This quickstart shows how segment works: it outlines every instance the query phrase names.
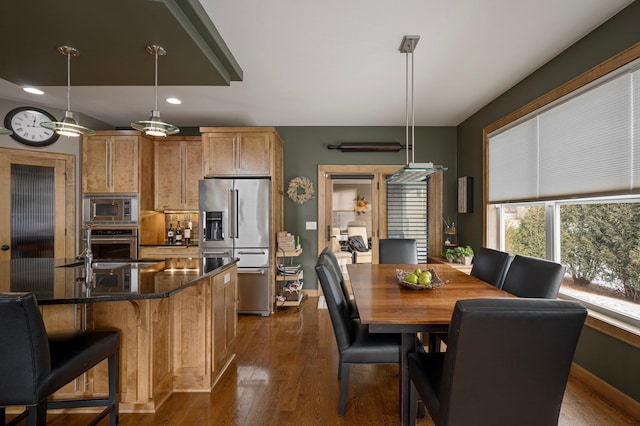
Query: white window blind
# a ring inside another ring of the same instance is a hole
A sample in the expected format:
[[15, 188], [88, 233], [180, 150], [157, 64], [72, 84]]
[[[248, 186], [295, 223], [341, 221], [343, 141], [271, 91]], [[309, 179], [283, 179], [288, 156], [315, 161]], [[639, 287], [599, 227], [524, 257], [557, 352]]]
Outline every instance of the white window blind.
[[488, 202], [496, 202], [551, 199], [564, 196], [591, 195], [610, 193], [628, 193], [640, 188], [640, 102], [640, 71], [624, 73], [577, 95], [569, 95], [549, 108], [505, 131], [489, 137], [488, 156]]

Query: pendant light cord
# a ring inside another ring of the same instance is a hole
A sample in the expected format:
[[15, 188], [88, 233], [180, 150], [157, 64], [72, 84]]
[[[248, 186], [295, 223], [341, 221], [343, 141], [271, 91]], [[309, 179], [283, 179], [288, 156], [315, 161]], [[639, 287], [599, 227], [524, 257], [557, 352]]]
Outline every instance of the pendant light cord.
[[406, 122], [405, 131], [406, 159], [405, 164], [408, 165], [409, 163], [409, 72], [408, 51], [405, 54], [406, 63], [405, 68], [405, 100]]
[[158, 110], [157, 104], [158, 94], [158, 51], [156, 47], [155, 56], [155, 102], [154, 111]]
[[71, 56], [70, 52], [67, 52], [66, 57], [67, 55], [67, 105], [67, 111], [71, 111], [70, 104], [70, 66]]
[[414, 50], [415, 46], [412, 40], [411, 59], [411, 109], [412, 121], [411, 125], [412, 131], [411, 141], [412, 151], [412, 162], [415, 162], [415, 151], [414, 147], [415, 143], [415, 125], [414, 92]]

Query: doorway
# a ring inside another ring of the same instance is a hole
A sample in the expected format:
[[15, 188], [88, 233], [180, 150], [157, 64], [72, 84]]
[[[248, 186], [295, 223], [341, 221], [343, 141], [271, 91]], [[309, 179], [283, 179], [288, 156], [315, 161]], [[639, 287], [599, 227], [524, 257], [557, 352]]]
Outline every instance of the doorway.
[[[407, 233], [407, 228], [399, 227], [395, 216], [399, 213], [406, 217], [406, 205], [401, 206], [402, 210], [394, 209], [398, 204], [396, 200], [389, 199], [390, 195], [394, 196], [418, 193], [413, 190], [398, 191], [387, 187], [386, 178], [398, 170], [402, 166], [394, 165], [318, 165], [318, 254], [326, 247], [331, 247], [335, 252], [341, 248], [336, 239], [344, 246], [349, 223], [360, 222], [366, 227], [368, 241], [371, 251], [371, 263], [378, 263], [378, 242], [380, 238], [415, 238]], [[427, 231], [421, 235], [421, 262], [427, 262], [429, 257], [442, 256], [442, 172], [432, 174], [423, 192], [419, 192], [420, 197], [426, 198], [426, 203], [421, 204], [423, 210], [426, 209], [426, 223]], [[357, 200], [364, 198], [364, 212], [358, 210], [363, 207], [357, 205]], [[341, 262], [342, 266], [350, 260], [346, 259]], [[410, 223], [401, 218], [400, 222]]]

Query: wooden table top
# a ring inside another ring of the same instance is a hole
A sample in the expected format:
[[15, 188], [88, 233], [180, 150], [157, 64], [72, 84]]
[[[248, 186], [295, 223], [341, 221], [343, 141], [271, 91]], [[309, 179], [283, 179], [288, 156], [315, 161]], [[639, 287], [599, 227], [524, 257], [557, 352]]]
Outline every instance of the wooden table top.
[[431, 331], [449, 325], [456, 301], [464, 299], [514, 297], [510, 294], [472, 276], [466, 274], [446, 264], [434, 264], [418, 265], [422, 270], [433, 269], [442, 280], [449, 280], [446, 284], [431, 290], [414, 290], [403, 287], [397, 282], [396, 269], [410, 271], [415, 269], [417, 265], [361, 264], [346, 265], [360, 318], [362, 323], [369, 324], [372, 331], [378, 326], [377, 331], [385, 331], [385, 327], [390, 327], [388, 331], [393, 331], [399, 327], [405, 332]]

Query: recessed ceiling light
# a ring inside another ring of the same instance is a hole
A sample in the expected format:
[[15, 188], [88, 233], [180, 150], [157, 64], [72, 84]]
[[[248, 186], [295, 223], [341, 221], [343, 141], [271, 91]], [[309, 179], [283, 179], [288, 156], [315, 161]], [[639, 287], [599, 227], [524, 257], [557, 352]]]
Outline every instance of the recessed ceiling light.
[[183, 102], [179, 99], [172, 97], [168, 98], [166, 98], [166, 102], [171, 104], [178, 105], [182, 103]]
[[41, 90], [33, 87], [26, 87], [22, 89], [26, 92], [37, 95], [42, 95], [45, 93]]

